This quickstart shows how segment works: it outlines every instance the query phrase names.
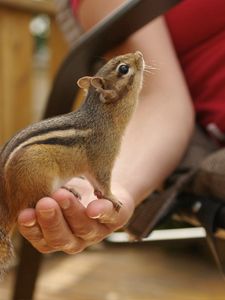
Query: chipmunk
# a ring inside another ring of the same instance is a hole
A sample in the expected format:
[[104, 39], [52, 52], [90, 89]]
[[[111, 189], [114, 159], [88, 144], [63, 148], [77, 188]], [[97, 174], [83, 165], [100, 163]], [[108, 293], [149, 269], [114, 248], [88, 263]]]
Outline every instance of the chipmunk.
[[83, 77], [78, 80], [77, 85], [86, 91], [86, 97], [83, 104], [77, 111], [47, 119], [29, 126], [18, 133], [3, 147], [0, 153], [0, 269], [4, 269], [13, 254], [13, 250], [10, 238], [11, 231], [16, 222], [19, 211], [28, 207], [35, 207], [36, 201], [45, 196], [49, 196], [73, 177], [84, 175], [94, 187], [96, 198], [106, 198], [112, 202], [117, 212], [122, 205], [113, 195], [110, 188], [111, 172], [120, 148], [122, 136], [137, 103], [142, 84], [144, 68], [145, 64], [141, 52], [137, 51], [113, 58], [107, 63], [92, 77]]

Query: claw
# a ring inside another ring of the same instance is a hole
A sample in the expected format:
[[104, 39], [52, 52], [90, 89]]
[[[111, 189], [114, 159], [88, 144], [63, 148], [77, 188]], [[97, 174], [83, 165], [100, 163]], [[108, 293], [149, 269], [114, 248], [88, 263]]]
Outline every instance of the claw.
[[60, 187], [70, 192], [77, 198], [80, 200], [82, 199], [81, 195], [72, 187], [71, 187], [64, 186]]
[[119, 201], [116, 201], [116, 202], [112, 200], [109, 199], [113, 204], [116, 212], [119, 212], [123, 204]]
[[102, 192], [98, 190], [94, 190], [94, 194], [98, 199], [102, 199], [103, 197], [103, 196]]

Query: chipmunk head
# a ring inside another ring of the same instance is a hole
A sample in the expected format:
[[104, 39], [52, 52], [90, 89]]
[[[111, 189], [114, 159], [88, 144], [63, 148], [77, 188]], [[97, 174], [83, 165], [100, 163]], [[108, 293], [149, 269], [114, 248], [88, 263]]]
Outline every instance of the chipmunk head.
[[97, 73], [96, 75], [92, 77], [86, 76], [79, 79], [77, 83], [79, 87], [87, 90], [91, 87], [95, 89], [100, 95], [100, 100], [104, 103], [112, 103], [120, 99], [125, 97], [132, 90], [134, 94], [139, 92], [142, 86], [142, 82], [144, 66], [144, 61], [143, 56], [141, 52], [138, 51], [134, 53], [130, 53], [116, 57], [107, 62]]

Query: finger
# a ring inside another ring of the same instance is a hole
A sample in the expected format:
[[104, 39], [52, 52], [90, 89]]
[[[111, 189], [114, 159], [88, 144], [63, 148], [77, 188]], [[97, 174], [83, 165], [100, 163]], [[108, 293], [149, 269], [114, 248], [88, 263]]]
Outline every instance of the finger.
[[63, 251], [67, 253], [75, 253], [79, 252], [83, 250], [85, 246], [85, 242], [81, 239], [74, 236], [66, 222], [62, 214], [61, 210], [56, 201], [51, 198], [47, 198], [40, 199], [36, 206], [36, 211], [37, 219], [47, 245], [53, 250], [59, 250]]
[[97, 199], [99, 200], [95, 200], [90, 203], [89, 204], [87, 208], [87, 215], [91, 218], [97, 219], [102, 223], [109, 223], [114, 224], [112, 223], [117, 223], [118, 221], [119, 214], [118, 213], [115, 209], [113, 205], [109, 200], [103, 199]]
[[25, 210], [21, 211], [18, 217], [18, 222], [19, 226], [24, 227], [22, 226], [31, 227], [35, 225], [37, 221], [36, 220], [36, 216], [35, 209], [29, 208], [27, 209], [23, 209]]
[[109, 229], [101, 224], [96, 220], [89, 218], [86, 212], [86, 209], [81, 202], [77, 199], [72, 194], [65, 190], [60, 189], [60, 190], [56, 192], [53, 196], [56, 201], [62, 209], [64, 217], [65, 217], [73, 233], [77, 236], [83, 239], [88, 242], [96, 242], [102, 240], [105, 236], [109, 234]]
[[[52, 252], [52, 250], [46, 243], [43, 237], [42, 231], [41, 230], [37, 222], [35, 210], [30, 208], [24, 210], [19, 214], [18, 219], [18, 225], [20, 233], [22, 234], [24, 238], [28, 240], [36, 249], [43, 253], [48, 253]], [[36, 244], [37, 245], [39, 246], [37, 248]]]

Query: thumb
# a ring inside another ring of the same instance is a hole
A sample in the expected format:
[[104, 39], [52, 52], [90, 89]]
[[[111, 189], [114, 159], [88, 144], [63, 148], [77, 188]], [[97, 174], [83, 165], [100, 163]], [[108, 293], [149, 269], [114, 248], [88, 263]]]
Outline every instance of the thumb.
[[93, 219], [97, 219], [102, 223], [114, 223], [117, 221], [118, 217], [118, 212], [116, 212], [112, 202], [106, 199], [99, 199], [93, 201], [88, 204], [86, 212], [88, 216], [89, 217]]

